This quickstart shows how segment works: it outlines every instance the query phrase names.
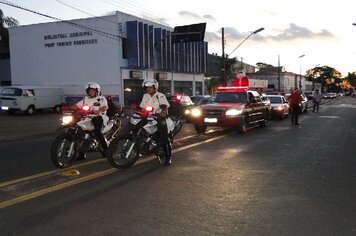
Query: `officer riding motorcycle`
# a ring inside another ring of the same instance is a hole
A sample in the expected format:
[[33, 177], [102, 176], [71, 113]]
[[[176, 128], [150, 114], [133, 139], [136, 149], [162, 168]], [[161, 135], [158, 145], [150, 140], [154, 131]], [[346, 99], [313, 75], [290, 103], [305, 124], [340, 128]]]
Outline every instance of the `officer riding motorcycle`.
[[139, 107], [144, 110], [148, 107], [152, 107], [154, 111], [161, 110], [157, 119], [158, 125], [158, 134], [164, 149], [165, 157], [165, 165], [171, 165], [172, 162], [171, 157], [171, 146], [168, 133], [167, 124], [168, 109], [170, 105], [165, 95], [157, 91], [159, 85], [158, 81], [152, 78], [148, 78], [143, 81], [142, 86], [146, 92], [143, 96], [142, 100]]

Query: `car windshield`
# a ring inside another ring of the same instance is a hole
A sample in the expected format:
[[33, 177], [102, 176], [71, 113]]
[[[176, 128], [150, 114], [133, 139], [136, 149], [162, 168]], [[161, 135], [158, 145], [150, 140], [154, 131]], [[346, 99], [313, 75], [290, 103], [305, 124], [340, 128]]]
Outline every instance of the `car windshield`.
[[16, 88], [3, 88], [1, 92], [1, 95], [14, 96], [22, 96], [22, 89]]
[[281, 97], [267, 97], [271, 102], [272, 103], [282, 103]]
[[223, 103], [246, 103], [247, 101], [247, 93], [241, 92], [217, 92], [219, 93], [215, 93], [209, 98], [208, 103], [216, 103], [214, 102]]

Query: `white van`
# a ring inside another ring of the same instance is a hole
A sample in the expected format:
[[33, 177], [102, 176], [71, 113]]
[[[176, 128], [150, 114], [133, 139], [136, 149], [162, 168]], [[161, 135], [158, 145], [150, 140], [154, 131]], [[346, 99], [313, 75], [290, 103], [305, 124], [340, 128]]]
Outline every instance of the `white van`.
[[28, 86], [7, 86], [3, 87], [0, 93], [0, 104], [1, 110], [5, 110], [8, 114], [12, 114], [16, 111], [24, 111], [28, 114], [31, 115], [35, 113], [37, 109], [42, 109], [53, 108], [57, 112], [61, 112], [61, 106], [64, 102], [64, 94], [62, 88], [52, 87]]

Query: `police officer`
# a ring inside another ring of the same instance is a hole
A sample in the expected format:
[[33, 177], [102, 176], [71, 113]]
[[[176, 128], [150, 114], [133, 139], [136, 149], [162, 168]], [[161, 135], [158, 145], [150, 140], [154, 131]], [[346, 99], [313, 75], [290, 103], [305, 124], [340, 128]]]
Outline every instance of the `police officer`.
[[143, 81], [142, 86], [146, 92], [143, 96], [142, 100], [140, 104], [140, 108], [144, 109], [147, 107], [153, 107], [154, 111], [155, 111], [161, 108], [161, 113], [160, 111], [159, 117], [157, 121], [158, 123], [158, 133], [164, 147], [165, 154], [166, 158], [165, 165], [171, 165], [171, 145], [169, 141], [166, 119], [168, 114], [167, 112], [170, 105], [165, 95], [157, 91], [159, 86], [158, 81], [152, 78], [148, 78]]
[[[100, 87], [98, 83], [94, 82], [90, 82], [86, 84], [85, 90], [87, 94], [82, 100], [75, 104], [71, 106], [71, 109], [80, 109], [84, 106], [88, 106], [92, 108], [92, 111], [96, 116], [92, 118], [92, 122], [95, 128], [94, 133], [96, 137], [100, 143], [101, 147], [100, 151], [104, 158], [106, 156], [107, 144], [105, 139], [101, 131], [104, 125], [106, 125], [109, 119], [106, 113], [108, 106], [107, 99], [103, 96], [101, 96]], [[85, 159], [85, 153], [79, 153], [79, 159]]]

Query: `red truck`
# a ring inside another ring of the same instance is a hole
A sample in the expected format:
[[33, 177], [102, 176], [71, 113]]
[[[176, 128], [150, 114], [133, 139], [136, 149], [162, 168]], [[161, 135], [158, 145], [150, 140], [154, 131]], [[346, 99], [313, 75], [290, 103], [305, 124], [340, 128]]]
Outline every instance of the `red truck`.
[[198, 107], [193, 108], [191, 111], [191, 123], [194, 124], [195, 128], [198, 133], [204, 133], [208, 126], [231, 127], [242, 133], [246, 132], [248, 127], [255, 124], [266, 127], [270, 109], [263, 99], [263, 96], [259, 92], [250, 90], [245, 86], [238, 86], [236, 87], [219, 87], [218, 91], [212, 94], [207, 103]]

